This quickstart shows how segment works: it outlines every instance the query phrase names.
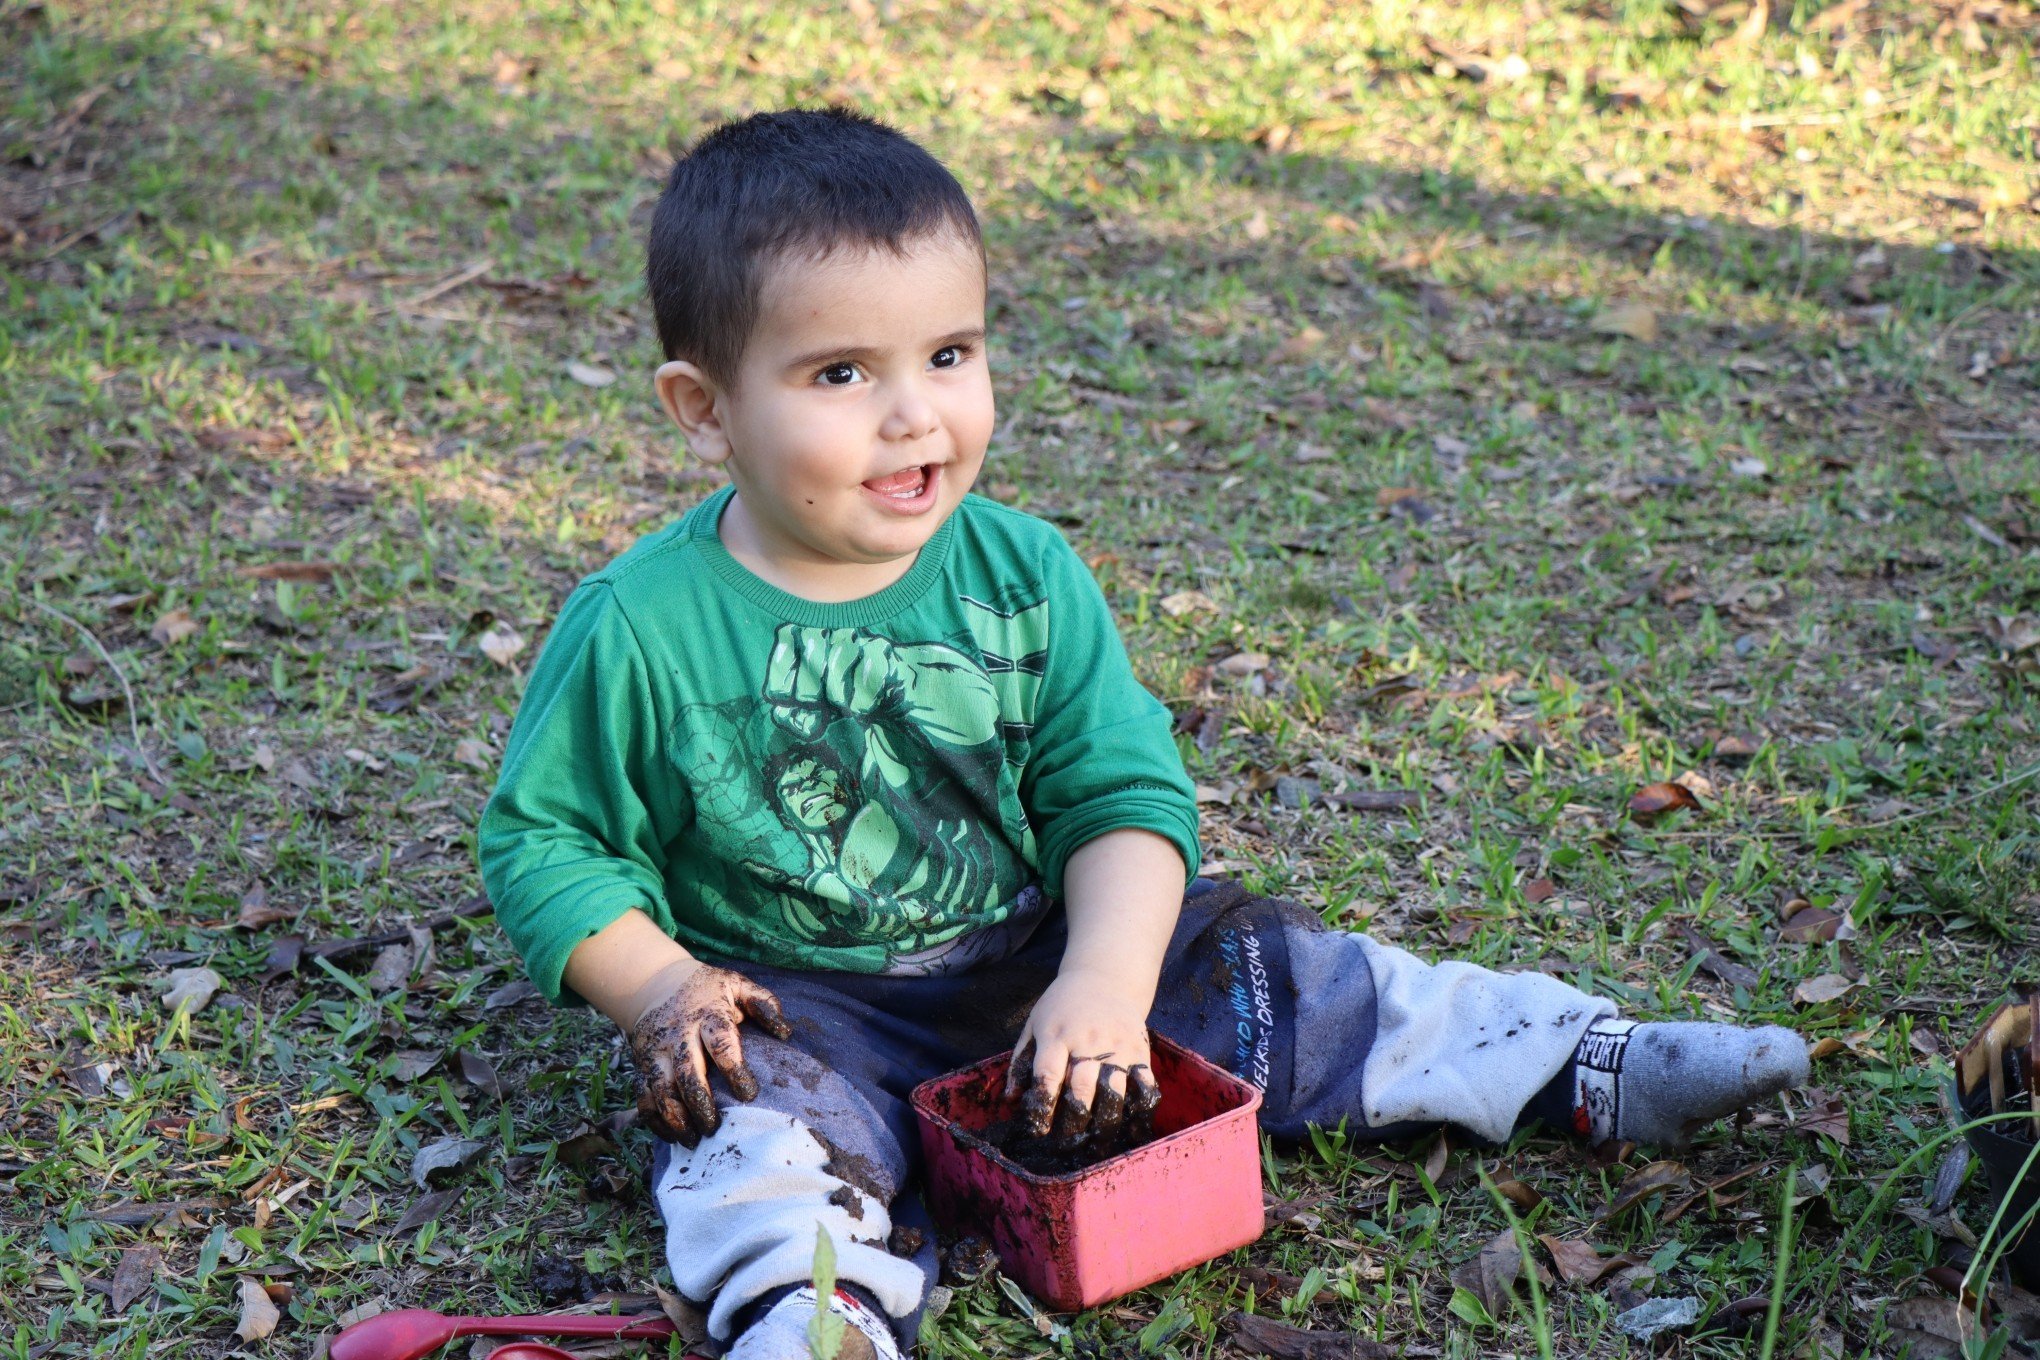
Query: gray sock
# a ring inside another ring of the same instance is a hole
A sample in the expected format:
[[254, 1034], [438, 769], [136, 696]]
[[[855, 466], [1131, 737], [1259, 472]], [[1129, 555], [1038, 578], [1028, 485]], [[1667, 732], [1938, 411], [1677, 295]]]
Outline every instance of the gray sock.
[[1594, 1022], [1580, 1041], [1571, 1074], [1567, 1124], [1593, 1144], [1613, 1138], [1648, 1144], [1680, 1146], [1690, 1129], [1809, 1080], [1808, 1046], [1796, 1032], [1777, 1026], [1750, 1028], [1703, 1022], [1642, 1023], [1612, 1018]]

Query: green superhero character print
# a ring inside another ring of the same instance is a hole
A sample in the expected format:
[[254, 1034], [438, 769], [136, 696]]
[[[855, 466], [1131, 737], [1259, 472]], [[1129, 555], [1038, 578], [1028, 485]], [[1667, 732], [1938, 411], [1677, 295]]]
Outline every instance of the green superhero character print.
[[[1000, 924], [1019, 906], [1032, 914], [1035, 849], [1008, 761], [1010, 743], [1032, 724], [1012, 684], [996, 685], [987, 669], [1005, 667], [1004, 653], [988, 654], [985, 665], [945, 642], [899, 642], [857, 628], [821, 628], [785, 624], [778, 627], [758, 695], [683, 709], [671, 751], [694, 796], [697, 834], [712, 843], [708, 859], [728, 866], [705, 905], [725, 933], [734, 930], [793, 967], [828, 949], [832, 964], [886, 972], [903, 958], [930, 965], [962, 935]], [[1014, 615], [993, 611], [988, 625], [1011, 632]]]

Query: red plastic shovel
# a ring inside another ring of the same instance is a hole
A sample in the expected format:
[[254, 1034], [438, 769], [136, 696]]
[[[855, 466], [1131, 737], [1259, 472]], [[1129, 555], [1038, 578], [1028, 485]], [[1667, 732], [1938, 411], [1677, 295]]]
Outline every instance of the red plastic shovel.
[[460, 1336], [503, 1335], [653, 1339], [673, 1336], [677, 1329], [666, 1317], [606, 1317], [582, 1315], [531, 1315], [494, 1317], [447, 1315], [432, 1310], [409, 1309], [383, 1313], [349, 1327], [333, 1338], [329, 1350], [330, 1360], [418, 1360]]

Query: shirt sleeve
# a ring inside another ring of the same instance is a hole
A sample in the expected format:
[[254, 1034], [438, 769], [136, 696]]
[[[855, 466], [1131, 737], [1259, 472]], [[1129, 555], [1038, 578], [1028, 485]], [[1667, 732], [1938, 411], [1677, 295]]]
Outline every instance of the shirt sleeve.
[[509, 738], [499, 781], [481, 819], [477, 836], [479, 866], [498, 920], [536, 985], [552, 1002], [583, 1004], [560, 980], [574, 947], [635, 907], [670, 932], [673, 927], [664, 887], [667, 852], [688, 814], [682, 782], [662, 764], [662, 732], [646, 662], [629, 620], [607, 585], [596, 582], [581, 586], [564, 605], [529, 679]]
[[1028, 762], [1021, 781], [1021, 795], [1037, 835], [1044, 887], [1059, 898], [1067, 859], [1083, 844], [1110, 831], [1131, 828], [1152, 831], [1175, 844], [1192, 876], [1201, 864], [1194, 790], [1174, 743], [1170, 711], [1137, 681], [1101, 589], [1069, 544], [1058, 538], [1043, 563], [1050, 618], [1048, 648]]

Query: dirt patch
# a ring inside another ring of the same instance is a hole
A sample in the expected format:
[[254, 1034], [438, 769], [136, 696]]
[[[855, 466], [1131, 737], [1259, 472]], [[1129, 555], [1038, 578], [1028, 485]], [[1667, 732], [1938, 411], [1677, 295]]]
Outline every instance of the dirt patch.
[[996, 1121], [976, 1134], [958, 1129], [955, 1135], [960, 1145], [977, 1147], [1036, 1176], [1069, 1176], [1153, 1141], [1152, 1125], [1136, 1131], [1130, 1122], [1115, 1134], [1101, 1139], [1087, 1133], [1071, 1137], [1052, 1133], [1044, 1136], [1030, 1133], [1023, 1118]]

